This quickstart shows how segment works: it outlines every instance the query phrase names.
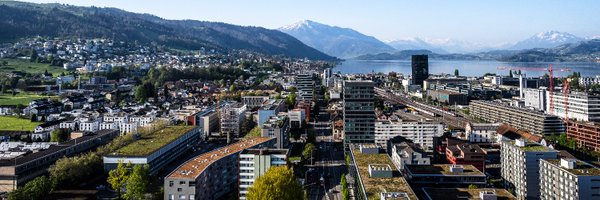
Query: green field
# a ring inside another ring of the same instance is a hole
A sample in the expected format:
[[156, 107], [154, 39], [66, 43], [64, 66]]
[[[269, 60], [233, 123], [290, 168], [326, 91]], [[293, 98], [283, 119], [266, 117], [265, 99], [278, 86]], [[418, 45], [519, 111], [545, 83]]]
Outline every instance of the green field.
[[55, 76], [57, 76], [66, 71], [62, 67], [54, 66], [50, 66], [49, 64], [45, 63], [34, 63], [27, 61], [29, 60], [11, 59], [0, 59], [0, 64], [4, 61], [8, 62], [8, 65], [4, 66], [5, 65], [0, 65], [0, 72], [25, 71], [23, 72], [38, 74], [44, 73], [46, 70]]
[[0, 130], [22, 131], [33, 131], [37, 125], [42, 124], [38, 122], [32, 122], [28, 119], [23, 119], [15, 117], [4, 116], [0, 116]]
[[18, 94], [14, 96], [12, 94], [6, 93], [2, 95], [0, 95], [0, 105], [17, 105], [21, 104], [26, 106], [33, 100], [49, 97], [35, 94]]

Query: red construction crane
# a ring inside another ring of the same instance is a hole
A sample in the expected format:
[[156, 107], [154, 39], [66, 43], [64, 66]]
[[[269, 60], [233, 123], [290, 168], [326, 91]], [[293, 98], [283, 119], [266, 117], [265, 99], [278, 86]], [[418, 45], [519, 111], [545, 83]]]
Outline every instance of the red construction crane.
[[569, 89], [569, 81], [571, 81], [567, 78], [565, 78], [563, 82], [564, 103], [565, 115], [565, 132], [567, 132], [569, 124], [568, 107]]
[[[548, 92], [549, 90], [550, 102], [549, 109], [553, 114], [554, 110], [553, 91], [554, 90], [553, 79], [553, 74], [554, 70], [551, 64], [550, 64], [548, 68], [539, 68], [519, 67], [506, 67], [502, 66], [497, 68], [497, 70], [508, 70], [519, 71], [517, 70], [526, 71], [547, 71], [549, 75], [549, 87]], [[564, 72], [569, 72], [572, 70], [568, 68], [560, 68], [559, 71]]]

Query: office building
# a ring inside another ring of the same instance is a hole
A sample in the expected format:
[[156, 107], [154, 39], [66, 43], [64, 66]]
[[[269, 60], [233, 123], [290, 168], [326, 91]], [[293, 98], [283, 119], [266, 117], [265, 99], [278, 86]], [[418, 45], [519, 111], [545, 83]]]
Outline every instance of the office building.
[[526, 139], [521, 138], [516, 140], [503, 140], [501, 146], [500, 160], [501, 168], [501, 177], [503, 178], [505, 187], [510, 190], [513, 190], [518, 199], [538, 199], [540, 195], [540, 177], [539, 172], [540, 168], [540, 164], [539, 160], [544, 159], [556, 159], [558, 155], [558, 151], [549, 148], [539, 144], [531, 142]]
[[600, 169], [589, 164], [576, 159], [566, 158], [559, 159], [554, 159], [540, 160], [540, 169], [539, 173], [540, 177], [540, 199], [544, 200], [557, 199], [574, 199], [585, 200], [600, 199]]
[[229, 103], [225, 105], [220, 109], [220, 129], [222, 134], [227, 135], [233, 137], [240, 137], [240, 131], [241, 125], [244, 119], [245, 119], [246, 105], [239, 103]]
[[264, 137], [269, 137], [276, 138], [276, 143], [275, 147], [281, 149], [287, 149], [289, 144], [290, 127], [289, 118], [284, 115], [278, 115], [276, 116], [272, 116], [262, 125], [261, 136]]
[[484, 101], [478, 100], [476, 101], [471, 101], [469, 107], [471, 116], [492, 123], [505, 123], [516, 128], [538, 134], [557, 134], [564, 133], [564, 124], [558, 117], [542, 113], [542, 112], [519, 108], [510, 106], [504, 103], [493, 101]]
[[150, 173], [154, 174], [159, 170], [164, 167], [184, 153], [188, 151], [192, 146], [200, 141], [202, 132], [200, 128], [193, 126], [168, 126], [154, 131], [154, 132], [147, 134], [133, 142], [120, 148], [114, 152], [103, 157], [104, 168], [105, 172], [109, 171], [116, 168], [119, 162], [135, 164], [148, 164]]
[[412, 85], [416, 85], [423, 86], [424, 82], [423, 81], [429, 78], [429, 74], [428, 55], [412, 55], [411, 59], [412, 73]]
[[239, 174], [240, 170], [239, 159], [239, 155], [242, 150], [255, 148], [272, 147], [274, 140], [273, 138], [258, 137], [250, 139], [243, 140], [209, 152], [202, 154], [191, 159], [179, 166], [164, 178], [164, 200], [171, 200], [189, 199], [200, 200], [213, 200], [222, 198], [226, 195], [237, 192], [239, 184]]
[[433, 138], [436, 137], [442, 136], [444, 131], [444, 125], [438, 122], [419, 120], [419, 121], [404, 119], [394, 119], [390, 117], [392, 119], [384, 120], [379, 120], [375, 122], [375, 143], [387, 149], [387, 141], [392, 138], [400, 136], [410, 140], [421, 147], [425, 151], [429, 152], [433, 151]]
[[546, 111], [547, 109], [546, 105], [548, 100], [547, 99], [547, 93], [545, 88], [524, 88], [523, 90], [525, 107], [527, 107], [535, 109], [541, 111]]
[[469, 103], [467, 94], [460, 93], [452, 91], [444, 90], [427, 90], [427, 95], [431, 97], [432, 100], [449, 105], [466, 105]]
[[326, 87], [330, 87], [331, 80], [330, 79], [332, 75], [332, 68], [326, 68], [325, 70], [324, 68], [323, 74], [323, 78], [322, 83], [323, 81], [322, 85], [324, 85]]
[[256, 180], [256, 179], [265, 174], [270, 167], [283, 166], [287, 166], [287, 160], [289, 151], [286, 149], [270, 149], [265, 148], [261, 149], [248, 149], [244, 150], [240, 153], [239, 160], [239, 199], [245, 200], [248, 192], [248, 188], [252, 186]]
[[[568, 115], [569, 119], [581, 121], [585, 121], [600, 122], [600, 95], [590, 94], [586, 92], [570, 92], [566, 99], [563, 92], [555, 92], [552, 94], [554, 105], [554, 110], [548, 110], [548, 113], [558, 116], [565, 119], [565, 99], [569, 100], [568, 101]], [[547, 108], [550, 108], [548, 100], [547, 104]], [[549, 92], [546, 94], [549, 96]]]
[[375, 104], [374, 83], [370, 81], [348, 80], [343, 82], [343, 105], [344, 135], [345, 142], [358, 143], [374, 143], [375, 110]]

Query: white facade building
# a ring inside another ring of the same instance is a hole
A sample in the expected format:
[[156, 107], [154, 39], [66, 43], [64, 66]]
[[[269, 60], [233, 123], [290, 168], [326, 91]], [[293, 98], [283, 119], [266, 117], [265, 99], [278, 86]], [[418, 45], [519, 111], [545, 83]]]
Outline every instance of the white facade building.
[[440, 123], [423, 121], [408, 121], [400, 119], [396, 120], [377, 121], [375, 124], [375, 143], [383, 147], [383, 148], [387, 148], [387, 141], [392, 138], [397, 136], [401, 136], [405, 138], [414, 141], [412, 142], [419, 145], [426, 151], [433, 151], [433, 137], [442, 136], [444, 129], [444, 125]]
[[500, 136], [498, 136], [497, 131], [501, 124], [499, 123], [494, 123], [490, 124], [486, 123], [467, 123], [465, 126], [465, 134], [463, 139], [467, 140], [473, 143], [499, 143], [500, 139]]
[[239, 162], [239, 199], [245, 200], [248, 192], [248, 188], [252, 186], [257, 178], [265, 174], [268, 169], [273, 166], [285, 166], [287, 162], [288, 153], [287, 149], [265, 149], [248, 149], [244, 150], [240, 153]]
[[523, 90], [525, 107], [534, 108], [534, 109], [543, 111], [547, 110], [546, 104], [547, 100], [546, 89], [544, 88], [537, 89], [531, 88], [524, 88]]
[[427, 165], [431, 164], [430, 159], [425, 153], [420, 151], [417, 147], [405, 142], [401, 142], [403, 143], [393, 145], [391, 155], [391, 159], [397, 169], [401, 170], [404, 169], [404, 165]]
[[600, 199], [600, 169], [589, 164], [576, 159], [569, 159], [564, 158], [558, 159], [540, 160], [540, 199], [544, 200], [557, 199], [578, 199], [583, 200]]
[[[600, 96], [596, 95], [592, 95], [584, 92], [571, 92], [568, 96], [568, 118], [576, 120], [581, 121], [585, 121], [600, 122]], [[562, 118], [566, 117], [565, 116], [565, 99], [564, 93], [560, 92], [554, 92], [553, 94], [554, 110], [548, 110], [548, 112]], [[548, 100], [547, 108], [550, 108]], [[547, 94], [549, 97], [549, 92]]]

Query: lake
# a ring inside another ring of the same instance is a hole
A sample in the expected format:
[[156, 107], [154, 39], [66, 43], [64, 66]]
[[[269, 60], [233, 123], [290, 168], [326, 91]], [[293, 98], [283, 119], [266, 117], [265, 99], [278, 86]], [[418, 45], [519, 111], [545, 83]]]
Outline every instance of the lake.
[[[508, 70], [498, 70], [497, 67], [514, 67], [537, 68], [545, 68], [552, 64], [554, 69], [554, 77], [560, 77], [565, 76], [574, 72], [580, 72], [583, 77], [600, 75], [600, 63], [566, 62], [511, 62], [489, 61], [471, 61], [467, 60], [463, 61], [451, 60], [429, 60], [429, 70], [430, 74], [441, 74], [439, 73], [454, 74], [454, 69], [458, 69], [461, 76], [480, 76], [486, 73], [492, 73], [508, 75]], [[333, 72], [340, 72], [346, 74], [381, 72], [385, 73], [392, 72], [401, 73], [407, 76], [411, 74], [411, 60], [347, 60], [332, 69]], [[542, 76], [546, 71], [521, 71], [530, 77], [535, 76]], [[563, 69], [567, 68], [572, 70], [571, 72], [565, 71], [560, 71], [561, 67]]]

